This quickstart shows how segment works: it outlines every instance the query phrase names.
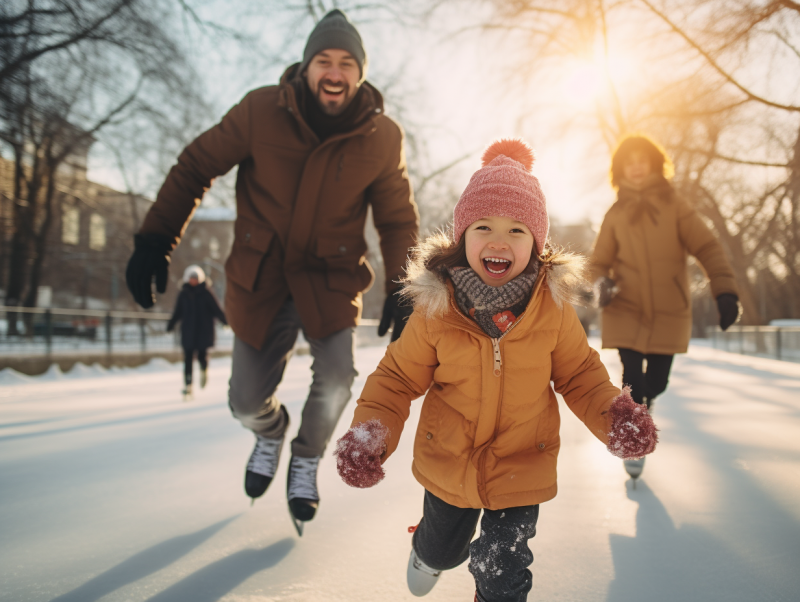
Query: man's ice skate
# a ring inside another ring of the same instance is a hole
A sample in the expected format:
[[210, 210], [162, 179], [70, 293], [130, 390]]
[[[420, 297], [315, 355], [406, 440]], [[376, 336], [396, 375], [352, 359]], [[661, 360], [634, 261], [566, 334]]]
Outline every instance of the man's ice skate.
[[189, 401], [193, 399], [193, 391], [191, 383], [187, 383], [182, 390], [183, 401]]
[[642, 472], [645, 460], [643, 456], [642, 458], [632, 459], [627, 459], [623, 461], [625, 469], [628, 474], [633, 480], [633, 488], [636, 489], [636, 480], [638, 479]]
[[282, 405], [280, 410], [286, 413], [286, 429], [280, 438], [268, 438], [256, 434], [257, 441], [247, 464], [245, 478], [245, 491], [251, 499], [251, 506], [256, 498], [260, 497], [265, 493], [277, 470], [279, 460], [289, 423], [288, 411]]
[[292, 456], [290, 464], [287, 482], [287, 495], [290, 512], [296, 529], [299, 535], [303, 534], [304, 523], [313, 519], [320, 501], [316, 483], [317, 473], [320, 457], [304, 458]]
[[201, 389], [205, 388], [205, 387], [207, 383], [208, 370], [206, 367], [205, 369], [201, 369], [200, 374], [200, 385]]
[[407, 569], [407, 582], [410, 592], [414, 595], [419, 597], [427, 595], [436, 584], [442, 572], [438, 571], [428, 566], [419, 559], [412, 546]]

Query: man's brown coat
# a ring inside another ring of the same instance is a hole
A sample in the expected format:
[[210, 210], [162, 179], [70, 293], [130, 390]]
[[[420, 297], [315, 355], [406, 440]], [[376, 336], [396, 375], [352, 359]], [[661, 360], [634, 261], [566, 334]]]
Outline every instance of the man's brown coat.
[[320, 141], [301, 116], [291, 81], [299, 67], [295, 64], [285, 72], [279, 85], [260, 88], [248, 93], [220, 122], [187, 146], [170, 172], [139, 232], [166, 235], [177, 245], [202, 196], [214, 178], [239, 165], [236, 187], [237, 215], [233, 248], [225, 264], [227, 280], [225, 312], [237, 337], [256, 348], [262, 347], [274, 315], [291, 294], [308, 337], [321, 338], [357, 323], [362, 309], [361, 294], [371, 286], [374, 274], [365, 257], [367, 246], [363, 233], [368, 209], [371, 205], [385, 266], [387, 293], [402, 274], [409, 248], [415, 243], [419, 219], [408, 176], [401, 128], [383, 113], [383, 99], [377, 90], [366, 82], [356, 99], [359, 103], [355, 129]]

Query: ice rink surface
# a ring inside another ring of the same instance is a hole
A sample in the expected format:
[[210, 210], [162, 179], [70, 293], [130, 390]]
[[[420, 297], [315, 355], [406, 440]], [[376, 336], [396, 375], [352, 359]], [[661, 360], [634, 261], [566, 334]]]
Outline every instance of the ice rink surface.
[[[185, 404], [179, 394], [182, 366], [156, 362], [140, 369], [111, 371], [81, 367], [63, 376], [56, 371], [34, 379], [0, 372], [0, 600], [40, 602], [148, 601], [235, 602], [359, 602], [415, 600], [404, 584], [410, 540], [407, 527], [419, 522], [423, 492], [410, 473], [412, 437], [421, 401], [417, 401], [397, 453], [386, 463], [387, 479], [372, 490], [354, 490], [341, 483], [330, 455], [322, 461], [319, 484], [322, 501], [318, 516], [298, 539], [289, 519], [285, 496], [287, 446], [278, 476], [266, 496], [251, 506], [242, 489], [244, 467], [255, 440], [232, 419], [225, 400], [230, 359], [212, 360], [209, 386]], [[559, 496], [541, 507], [537, 537], [532, 540], [534, 586], [529, 601], [622, 602], [690, 601], [771, 602], [800, 600], [800, 366], [695, 347], [676, 359], [669, 391], [657, 400], [654, 415], [662, 440], [634, 491], [622, 467], [562, 404], [562, 446], [559, 464]], [[279, 394], [294, 419], [289, 436], [295, 435], [310, 376], [308, 355], [292, 358]], [[444, 574], [426, 601], [472, 602], [473, 583], [465, 565]], [[359, 377], [335, 438], [345, 431], [364, 380], [384, 354], [382, 348], [358, 348]], [[617, 385], [621, 369], [615, 351], [601, 354]]]

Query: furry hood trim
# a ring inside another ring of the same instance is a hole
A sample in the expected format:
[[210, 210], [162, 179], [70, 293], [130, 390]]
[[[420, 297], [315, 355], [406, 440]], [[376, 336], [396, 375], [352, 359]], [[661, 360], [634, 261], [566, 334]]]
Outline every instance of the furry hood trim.
[[[402, 295], [413, 303], [414, 307], [424, 309], [427, 319], [440, 317], [449, 311], [450, 293], [447, 284], [448, 277], [443, 269], [433, 271], [425, 267], [429, 259], [445, 252], [455, 243], [443, 232], [439, 232], [418, 243], [412, 251], [410, 260], [406, 268], [406, 275], [402, 280]], [[546, 249], [540, 259], [539, 279], [546, 278], [545, 282], [556, 305], [560, 308], [566, 303], [574, 303], [579, 301], [585, 285], [586, 259], [579, 255], [558, 250]]]

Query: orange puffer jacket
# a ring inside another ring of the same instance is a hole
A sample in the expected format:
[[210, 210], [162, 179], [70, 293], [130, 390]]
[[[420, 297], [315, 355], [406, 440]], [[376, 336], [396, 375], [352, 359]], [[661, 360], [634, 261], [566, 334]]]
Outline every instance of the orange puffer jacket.
[[557, 493], [556, 464], [560, 445], [558, 404], [551, 380], [568, 405], [598, 439], [606, 444], [610, 423], [607, 410], [620, 391], [612, 385], [596, 351], [590, 348], [570, 300], [575, 286], [580, 280], [581, 262], [574, 256], [559, 253], [545, 259], [527, 309], [500, 339], [492, 339], [457, 308], [450, 285], [422, 266], [427, 257], [449, 246], [448, 239], [440, 235], [424, 243], [415, 263], [410, 266], [406, 289], [416, 308], [399, 340], [391, 344], [375, 372], [368, 379], [356, 408], [353, 425], [377, 418], [390, 429], [385, 460], [395, 451], [413, 400], [426, 393], [415, 438], [412, 472], [425, 488], [448, 503], [459, 507], [497, 509], [536, 504], [552, 499]]

